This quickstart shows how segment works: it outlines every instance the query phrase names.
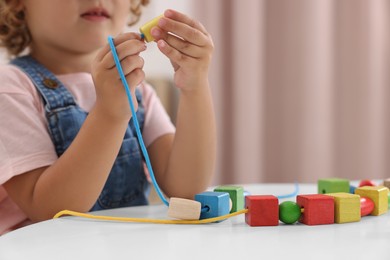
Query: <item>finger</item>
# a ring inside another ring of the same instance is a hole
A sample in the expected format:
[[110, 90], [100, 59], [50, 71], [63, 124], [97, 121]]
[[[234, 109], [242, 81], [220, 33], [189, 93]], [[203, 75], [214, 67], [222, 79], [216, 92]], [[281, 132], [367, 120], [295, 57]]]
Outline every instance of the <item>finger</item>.
[[164, 16], [173, 20], [189, 25], [189, 26], [199, 30], [203, 33], [207, 35], [208, 35], [208, 33], [204, 26], [198, 21], [195, 20], [182, 13], [179, 12], [171, 9], [169, 9], [164, 12]]
[[[125, 33], [121, 34], [114, 38], [114, 44], [117, 45], [118, 45], [126, 41], [131, 39], [135, 39], [141, 41], [142, 41], [142, 38], [140, 34], [132, 32], [127, 32], [129, 33]], [[98, 61], [101, 61], [103, 59], [106, 54], [110, 52], [110, 47], [108, 43], [101, 49], [101, 50], [96, 57]]]
[[159, 40], [163, 40], [169, 44], [169, 45], [178, 50], [182, 53], [189, 56], [196, 58], [197, 58], [201, 57], [203, 52], [203, 48], [200, 47], [182, 39], [171, 34], [167, 33], [163, 31], [157, 27], [154, 27], [151, 31], [151, 33], [155, 39]]
[[194, 59], [182, 53], [175, 49], [166, 42], [163, 40], [159, 40], [157, 43], [158, 47], [162, 53], [166, 55], [172, 62], [180, 65], [189, 60], [190, 59]]
[[145, 74], [143, 70], [138, 68], [136, 69], [130, 73], [125, 77], [128, 84], [131, 89], [133, 89], [144, 81], [145, 77]]
[[[123, 42], [116, 46], [116, 52], [119, 60], [121, 61], [125, 58], [132, 55], [136, 55], [145, 50], [146, 49], [146, 45], [143, 41], [137, 40], [130, 40]], [[111, 51], [104, 56], [102, 60], [102, 64], [104, 68], [109, 69], [115, 67], [115, 62], [113, 58]]]
[[199, 46], [205, 46], [207, 43], [207, 37], [204, 33], [199, 30], [184, 23], [180, 22], [164, 17], [158, 21], [158, 25], [161, 29], [174, 34], [178, 36], [183, 38], [183, 39], [192, 43]]
[[[131, 73], [137, 69], [142, 69], [144, 65], [144, 61], [142, 57], [135, 55], [131, 56], [129, 56], [122, 60], [121, 63], [122, 69], [125, 76], [126, 76]], [[119, 76], [118, 74], [118, 78], [120, 78]]]

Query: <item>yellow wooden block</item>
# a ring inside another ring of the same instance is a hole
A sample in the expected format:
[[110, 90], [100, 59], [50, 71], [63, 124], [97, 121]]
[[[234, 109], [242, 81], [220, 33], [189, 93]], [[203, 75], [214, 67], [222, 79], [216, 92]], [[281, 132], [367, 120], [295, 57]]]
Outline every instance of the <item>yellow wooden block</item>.
[[193, 200], [172, 197], [169, 202], [168, 215], [169, 217], [178, 219], [187, 220], [199, 220], [201, 212], [201, 203], [197, 201]]
[[332, 196], [334, 198], [335, 212], [334, 210], [335, 218], [335, 223], [344, 223], [355, 222], [360, 221], [361, 217], [360, 208], [360, 196], [355, 194], [345, 193], [329, 193], [324, 195]]
[[386, 213], [388, 210], [388, 194], [389, 190], [387, 187], [381, 186], [363, 186], [365, 187], [360, 187], [355, 189], [355, 194], [357, 194], [363, 197], [367, 197], [371, 199], [374, 203], [374, 209], [371, 215], [377, 216]]
[[163, 15], [161, 15], [157, 17], [146, 23], [142, 26], [140, 27], [140, 31], [144, 36], [145, 41], [148, 42], [154, 41], [154, 38], [151, 34], [151, 29], [156, 26], [157, 26], [159, 19], [163, 17]]

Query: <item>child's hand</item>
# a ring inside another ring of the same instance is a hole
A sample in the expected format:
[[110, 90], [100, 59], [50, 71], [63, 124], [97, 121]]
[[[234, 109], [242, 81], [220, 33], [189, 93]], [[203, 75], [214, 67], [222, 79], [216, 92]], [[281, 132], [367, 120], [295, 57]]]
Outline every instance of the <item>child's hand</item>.
[[[96, 106], [99, 110], [99, 112], [115, 118], [126, 119], [128, 120], [131, 116], [131, 112], [124, 87], [122, 83], [109, 46], [108, 43], [97, 55], [92, 65], [92, 75], [95, 85], [97, 98], [96, 102]], [[132, 95], [134, 104], [137, 109], [138, 105], [135, 96], [135, 87], [143, 81], [145, 76], [143, 70], [144, 60], [138, 55], [147, 48], [146, 47], [139, 34], [133, 33], [125, 33], [114, 38], [114, 42], [119, 59]]]
[[207, 86], [208, 71], [211, 60], [212, 53], [214, 48], [212, 39], [202, 24], [194, 20], [183, 14], [173, 10], [167, 10], [159, 21], [157, 26], [151, 29], [151, 34], [156, 40], [159, 49], [170, 59], [175, 71], [174, 79], [176, 86], [183, 90], [193, 90], [200, 86]]

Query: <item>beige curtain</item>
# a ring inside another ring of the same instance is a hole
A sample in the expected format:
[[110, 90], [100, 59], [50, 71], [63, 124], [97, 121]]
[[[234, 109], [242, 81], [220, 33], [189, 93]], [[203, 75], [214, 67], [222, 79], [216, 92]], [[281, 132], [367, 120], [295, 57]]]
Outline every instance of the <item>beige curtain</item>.
[[216, 108], [219, 138], [217, 174], [214, 180], [214, 184], [264, 182], [315, 182], [318, 178], [337, 177], [352, 179], [382, 179], [390, 176], [390, 145], [389, 98], [390, 68], [389, 59], [390, 1], [385, 0], [192, 0], [194, 15], [205, 25], [213, 36], [216, 48], [211, 73], [211, 80]]

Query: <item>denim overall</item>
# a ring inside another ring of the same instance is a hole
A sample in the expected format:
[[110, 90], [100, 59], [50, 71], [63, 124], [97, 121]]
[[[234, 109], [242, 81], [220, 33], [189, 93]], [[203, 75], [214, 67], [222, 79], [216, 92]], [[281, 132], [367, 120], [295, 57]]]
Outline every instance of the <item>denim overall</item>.
[[[10, 63], [22, 69], [30, 78], [41, 95], [43, 99], [46, 117], [48, 122], [48, 129], [55, 147], [58, 156], [60, 157], [69, 146], [76, 136], [88, 114], [75, 101], [72, 95], [58, 79], [49, 71], [45, 67], [30, 56], [24, 56], [15, 59]], [[136, 135], [134, 125], [131, 119], [127, 128], [121, 148], [112, 169], [101, 193], [91, 211], [128, 206], [145, 205], [148, 203], [147, 198], [149, 187], [144, 171], [143, 164], [143, 159]], [[136, 96], [138, 103], [137, 117], [142, 131], [144, 120], [144, 109], [142, 105], [142, 97], [140, 91], [136, 88]]]

